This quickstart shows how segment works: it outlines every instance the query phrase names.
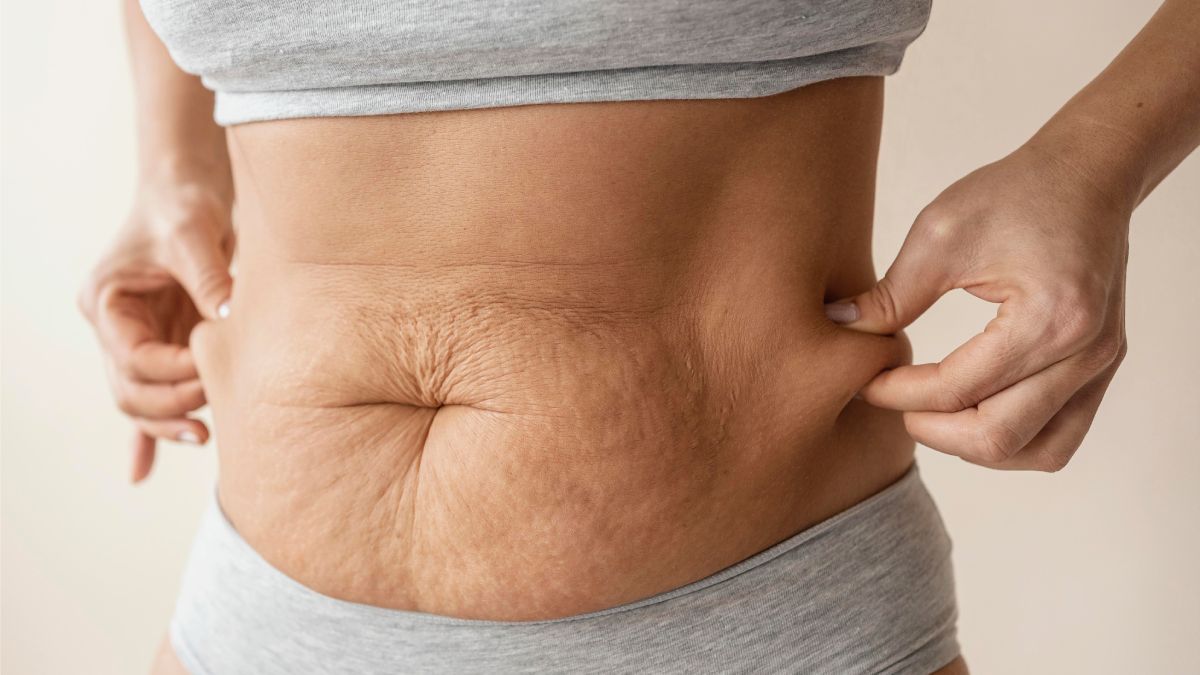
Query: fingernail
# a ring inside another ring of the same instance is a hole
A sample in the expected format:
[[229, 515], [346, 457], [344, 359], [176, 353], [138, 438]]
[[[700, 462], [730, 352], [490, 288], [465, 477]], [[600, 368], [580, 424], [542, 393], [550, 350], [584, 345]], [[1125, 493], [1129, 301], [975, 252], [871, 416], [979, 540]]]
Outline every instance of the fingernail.
[[199, 444], [199, 438], [192, 430], [183, 430], [178, 433], [177, 438], [180, 441], [195, 444]]
[[230, 312], [229, 300], [224, 300], [217, 308], [217, 316], [222, 319], [227, 318]]
[[849, 323], [855, 321], [859, 318], [859, 311], [857, 305], [853, 302], [837, 302], [825, 304], [825, 312], [828, 318], [834, 322], [840, 324]]

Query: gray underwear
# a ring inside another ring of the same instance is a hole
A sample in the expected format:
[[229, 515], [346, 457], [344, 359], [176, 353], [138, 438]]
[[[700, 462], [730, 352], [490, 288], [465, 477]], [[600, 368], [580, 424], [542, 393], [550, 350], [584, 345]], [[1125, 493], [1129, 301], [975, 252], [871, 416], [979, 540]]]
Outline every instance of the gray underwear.
[[170, 630], [171, 644], [192, 675], [300, 675], [334, 673], [929, 673], [951, 662], [959, 653], [949, 540], [938, 512], [914, 465], [903, 478], [870, 498], [751, 557], [693, 583], [637, 601], [581, 615], [542, 621], [487, 621], [381, 608], [338, 600], [303, 586], [267, 563], [234, 530], [213, 497], [192, 548]]

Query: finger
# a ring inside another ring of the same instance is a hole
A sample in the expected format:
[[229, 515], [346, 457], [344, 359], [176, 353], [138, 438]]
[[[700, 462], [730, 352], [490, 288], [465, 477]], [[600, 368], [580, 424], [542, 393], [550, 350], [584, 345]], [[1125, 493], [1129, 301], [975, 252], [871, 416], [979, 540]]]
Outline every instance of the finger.
[[984, 330], [954, 350], [939, 363], [908, 366], [884, 372], [868, 383], [860, 394], [872, 405], [895, 410], [951, 412], [970, 408], [999, 391], [1077, 352], [1098, 335], [1091, 323], [1058, 321], [1049, 303], [1039, 302], [1027, 296], [1014, 296], [1001, 303], [996, 318], [989, 322]]
[[112, 260], [93, 270], [79, 290], [76, 300], [79, 309], [91, 321], [95, 323], [96, 308], [103, 293], [110, 287], [116, 286], [133, 293], [146, 292], [160, 289], [174, 282], [174, 278], [164, 269], [140, 261], [123, 260], [120, 265]]
[[1004, 463], [1028, 444], [1047, 423], [1096, 373], [1087, 360], [1077, 356], [1066, 359], [995, 394], [974, 407], [956, 412], [905, 412], [904, 417], [905, 425], [913, 439], [933, 449], [968, 459], [994, 463]]
[[939, 242], [933, 241], [928, 233], [937, 229], [913, 225], [896, 258], [885, 274], [871, 289], [852, 298], [825, 305], [827, 317], [834, 322], [856, 330], [880, 334], [892, 334], [908, 326], [940, 297], [953, 288], [954, 270], [949, 267], [957, 262], [951, 258], [937, 253], [942, 247]]
[[114, 395], [119, 409], [130, 416], [151, 419], [169, 419], [183, 417], [187, 413], [205, 405], [206, 397], [200, 378], [172, 383], [144, 383], [118, 377], [113, 380]]
[[131, 470], [131, 482], [135, 484], [140, 482], [148, 476], [155, 460], [156, 444], [155, 438], [144, 433], [139, 429], [135, 429]]
[[144, 418], [134, 418], [135, 423], [142, 433], [159, 439], [199, 445], [206, 443], [209, 437], [209, 433], [203, 422], [195, 419], [183, 417], [183, 418], [160, 420]]
[[105, 349], [112, 357], [117, 370], [130, 379], [152, 382], [174, 382], [199, 377], [189, 347], [162, 341], [156, 329], [155, 320], [143, 297], [126, 293], [114, 286], [103, 292], [96, 316], [96, 328]]
[[1006, 461], [998, 463], [967, 459], [972, 462], [989, 468], [1007, 470], [1032, 470], [1052, 472], [1060, 470], [1067, 465], [1086, 437], [1119, 364], [1119, 360], [1079, 390], [1047, 423], [1034, 439]]
[[169, 239], [166, 253], [169, 267], [203, 316], [209, 319], [224, 318], [228, 313], [233, 280], [229, 272], [230, 261], [226, 250], [232, 246], [231, 241], [226, 235], [231, 229], [226, 215], [215, 210], [207, 218], [195, 217], [175, 229]]

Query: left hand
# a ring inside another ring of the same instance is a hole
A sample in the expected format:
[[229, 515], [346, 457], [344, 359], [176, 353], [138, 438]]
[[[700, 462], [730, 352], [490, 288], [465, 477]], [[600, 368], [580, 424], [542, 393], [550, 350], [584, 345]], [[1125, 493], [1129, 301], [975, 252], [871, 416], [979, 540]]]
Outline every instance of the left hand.
[[188, 414], [206, 404], [206, 395], [188, 342], [193, 328], [205, 317], [218, 318], [233, 286], [229, 268], [236, 240], [230, 214], [232, 202], [207, 174], [175, 175], [164, 172], [138, 185], [129, 215], [111, 245], [93, 269], [77, 295], [78, 308], [94, 328], [108, 366], [109, 381], [119, 409], [131, 418], [135, 426], [131, 480], [136, 484], [147, 477], [155, 461], [158, 439], [171, 439], [200, 444], [208, 440], [208, 427]]
[[1131, 202], [1102, 187], [1081, 170], [1045, 147], [1026, 144], [1005, 158], [978, 169], [950, 186], [920, 213], [888, 272], [870, 291], [826, 306], [831, 319], [851, 329], [889, 335], [909, 325], [947, 291], [958, 288], [999, 305], [996, 319], [939, 363], [904, 366], [880, 373], [859, 392], [871, 405], [902, 411], [907, 431], [921, 444], [991, 468], [1057, 471], [1067, 464], [1087, 433], [1103, 396], [1126, 351], [1124, 297]]

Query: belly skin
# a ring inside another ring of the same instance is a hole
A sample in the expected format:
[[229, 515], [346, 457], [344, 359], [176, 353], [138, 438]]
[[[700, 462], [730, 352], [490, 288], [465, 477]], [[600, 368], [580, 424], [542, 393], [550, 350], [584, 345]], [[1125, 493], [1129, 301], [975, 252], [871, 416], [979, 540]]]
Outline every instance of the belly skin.
[[560, 617], [628, 602], [696, 580], [757, 552], [881, 489], [908, 468], [914, 448], [898, 416], [851, 398], [874, 374], [912, 358], [906, 338], [857, 334], [825, 320], [822, 303], [871, 285], [870, 232], [882, 86], [878, 78], [851, 78], [760, 99], [568, 104], [378, 117], [275, 121], [232, 127], [229, 136], [237, 193], [238, 258], [231, 317], [200, 325], [191, 337], [216, 423], [222, 505], [240, 532], [268, 561], [315, 590], [356, 602], [470, 618], [518, 620]]

